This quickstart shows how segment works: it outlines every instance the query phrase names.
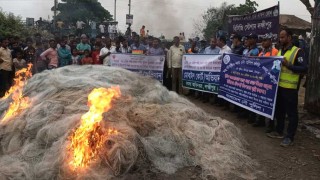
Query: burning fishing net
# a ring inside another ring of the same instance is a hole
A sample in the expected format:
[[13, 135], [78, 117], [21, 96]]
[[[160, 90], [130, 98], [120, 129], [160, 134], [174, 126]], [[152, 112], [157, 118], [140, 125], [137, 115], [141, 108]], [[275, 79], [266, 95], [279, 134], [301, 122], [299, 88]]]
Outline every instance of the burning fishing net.
[[10, 118], [20, 113], [24, 110], [28, 108], [30, 104], [30, 101], [28, 97], [24, 97], [23, 94], [23, 88], [26, 84], [28, 79], [32, 78], [32, 71], [31, 73], [32, 64], [28, 64], [28, 67], [20, 70], [15, 73], [14, 83], [12, 87], [4, 94], [6, 95], [0, 99], [6, 100], [10, 96], [12, 97], [12, 101], [6, 111], [0, 122], [2, 124], [6, 123]]
[[[243, 139], [238, 129], [231, 123], [216, 116], [211, 116], [187, 100], [168, 90], [155, 80], [121, 69], [99, 66], [70, 66], [37, 74], [24, 85], [22, 95], [31, 99], [30, 104], [27, 108], [12, 116], [10, 120], [0, 125], [1, 148], [0, 153], [0, 179], [109, 179], [126, 176], [143, 168], [149, 168], [152, 172], [171, 174], [184, 167], [195, 166], [201, 167], [203, 180], [209, 177], [220, 179], [249, 179], [254, 178], [253, 168], [255, 164], [246, 154]], [[12, 98], [0, 99], [0, 120], [3, 116], [12, 102]]]

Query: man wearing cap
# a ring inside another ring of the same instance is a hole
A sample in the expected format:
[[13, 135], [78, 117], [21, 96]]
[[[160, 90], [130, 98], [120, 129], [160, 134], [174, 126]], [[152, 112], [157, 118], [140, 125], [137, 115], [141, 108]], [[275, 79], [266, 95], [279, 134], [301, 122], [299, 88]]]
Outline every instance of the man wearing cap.
[[[259, 55], [260, 57], [264, 57], [277, 56], [278, 52], [278, 50], [277, 49], [272, 47], [272, 35], [270, 34], [265, 34], [262, 38], [262, 47], [263, 49]], [[264, 126], [265, 124], [265, 119], [263, 116], [257, 115], [258, 116], [255, 120], [255, 121], [252, 126], [255, 127]], [[274, 121], [269, 119], [268, 120], [268, 127], [266, 131], [266, 133], [268, 133], [272, 132], [274, 125]]]
[[85, 49], [86, 50], [89, 50], [91, 53], [91, 47], [88, 43], [88, 39], [86, 35], [84, 34], [82, 34], [81, 37], [81, 41], [76, 47], [77, 51], [78, 49], [78, 53], [80, 56], [80, 58], [82, 58], [84, 54]]
[[[258, 36], [254, 34], [251, 33], [250, 35], [246, 36], [246, 40], [245, 43], [244, 43], [246, 47], [243, 52], [243, 56], [258, 56], [259, 54], [259, 49], [257, 47], [256, 42], [258, 38]], [[247, 122], [250, 124], [254, 123], [256, 118], [256, 117], [255, 113], [249, 111], [244, 109], [241, 109], [239, 112], [238, 116], [241, 117], [248, 117], [248, 118]]]
[[260, 57], [277, 56], [278, 52], [278, 50], [277, 49], [272, 47], [272, 35], [268, 34], [267, 34], [263, 36], [262, 41], [262, 45], [263, 49], [261, 53], [259, 55]]
[[242, 39], [241, 35], [235, 34], [234, 34], [231, 39], [232, 39], [232, 53], [239, 55], [243, 55], [243, 52], [245, 48], [244, 47], [241, 41]]
[[[307, 62], [306, 62], [303, 50], [293, 45], [292, 40], [293, 40], [292, 35], [293, 36], [292, 32], [288, 30], [282, 30], [280, 33], [280, 42], [283, 48], [278, 52], [278, 56], [285, 56], [282, 64], [276, 103], [276, 111], [275, 115], [277, 122], [276, 131], [267, 134], [268, 137], [275, 138], [284, 138], [280, 145], [286, 147], [293, 144], [295, 134], [297, 129], [298, 123], [298, 92], [301, 78], [299, 77], [303, 74], [307, 72]], [[286, 136], [282, 135], [285, 127], [285, 122], [286, 116], [289, 122]]]
[[259, 54], [259, 49], [257, 48], [256, 41], [258, 38], [258, 36], [254, 34], [251, 33], [251, 34], [247, 36], [248, 46], [243, 52], [243, 55], [246, 56], [258, 56]]

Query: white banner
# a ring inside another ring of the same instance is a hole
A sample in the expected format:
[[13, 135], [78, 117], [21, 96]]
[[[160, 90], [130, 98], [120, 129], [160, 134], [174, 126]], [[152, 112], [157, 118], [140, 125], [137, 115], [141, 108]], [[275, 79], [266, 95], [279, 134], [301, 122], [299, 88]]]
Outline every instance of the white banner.
[[190, 55], [184, 55], [183, 60], [182, 69], [183, 77], [183, 87], [211, 93], [213, 93], [217, 94], [219, 89], [219, 81], [220, 77], [221, 65], [222, 63], [220, 59], [223, 55], [215, 54], [192, 54]]
[[162, 82], [163, 80], [163, 72], [164, 68], [165, 56], [150, 56], [142, 55], [122, 54], [111, 54], [111, 66], [116, 67], [120, 67], [140, 74], [146, 76], [150, 76]]

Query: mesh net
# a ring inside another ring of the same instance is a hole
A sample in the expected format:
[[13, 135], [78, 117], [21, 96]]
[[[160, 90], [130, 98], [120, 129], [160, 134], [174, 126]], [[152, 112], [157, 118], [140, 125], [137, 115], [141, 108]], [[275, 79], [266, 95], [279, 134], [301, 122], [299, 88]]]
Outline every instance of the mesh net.
[[[0, 160], [0, 179], [111, 179], [119, 176], [124, 177], [131, 172], [133, 166], [155, 169], [162, 173], [172, 174], [181, 168], [191, 166], [200, 166], [202, 170], [202, 178], [231, 179], [253, 179], [255, 175], [254, 169], [255, 163], [247, 154], [244, 141], [239, 130], [231, 123], [216, 116], [209, 115], [186, 99], [179, 96], [175, 92], [170, 92], [158, 82], [150, 78], [140, 76], [136, 74], [122, 69], [99, 66], [70, 66], [36, 74], [24, 88], [24, 95], [31, 98], [31, 107], [9, 120], [9, 122], [0, 126], [1, 143]], [[88, 111], [87, 102], [87, 96], [93, 88], [108, 87], [119, 85], [123, 96], [113, 102], [111, 110], [103, 114], [104, 119], [101, 124], [102, 132], [108, 128], [117, 129], [119, 133], [108, 137], [98, 156], [85, 171], [73, 171], [69, 168], [66, 160], [68, 155], [66, 146], [70, 143], [69, 136], [79, 125], [81, 115]], [[0, 100], [0, 114], [3, 114], [8, 107], [11, 99]]]

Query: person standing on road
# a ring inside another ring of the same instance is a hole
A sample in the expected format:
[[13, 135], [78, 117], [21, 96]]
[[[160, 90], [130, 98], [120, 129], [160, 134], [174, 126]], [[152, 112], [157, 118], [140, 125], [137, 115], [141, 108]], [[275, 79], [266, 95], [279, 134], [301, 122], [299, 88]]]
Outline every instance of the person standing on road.
[[[268, 34], [265, 34], [262, 38], [262, 48], [263, 48], [260, 54], [259, 53], [259, 57], [264, 57], [277, 56], [278, 52], [278, 51], [276, 48], [272, 47], [272, 35]], [[257, 127], [264, 126], [265, 124], [265, 119], [263, 116], [259, 115], [257, 115], [257, 117], [252, 125], [253, 127]], [[269, 133], [273, 131], [274, 125], [274, 120], [268, 119], [267, 120], [267, 128], [266, 133]]]
[[[279, 49], [278, 56], [284, 56], [284, 59], [282, 63], [281, 71], [278, 90], [277, 94], [276, 107], [276, 111], [275, 115], [277, 122], [276, 131], [267, 134], [268, 137], [273, 138], [284, 138], [280, 145], [286, 147], [290, 145], [293, 145], [294, 137], [295, 136], [298, 124], [298, 92], [301, 80], [301, 75], [307, 72], [307, 63], [304, 54], [303, 50], [293, 45], [292, 40], [293, 33], [288, 30], [282, 30], [280, 33], [280, 44], [282, 45], [282, 49]], [[286, 116], [289, 122], [286, 136], [282, 135], [285, 127], [285, 122]]]
[[168, 52], [168, 66], [170, 70], [171, 68], [172, 80], [172, 90], [180, 94], [182, 94], [182, 60], [183, 54], [187, 53], [186, 52], [185, 49], [183, 45], [180, 45], [180, 40], [178, 36], [175, 36], [174, 39], [174, 45], [170, 47], [169, 51]]
[[0, 51], [0, 97], [4, 96], [6, 91], [10, 89], [10, 87], [12, 84], [12, 80], [11, 76], [13, 64], [12, 60], [11, 51], [8, 47], [9, 43], [9, 40], [6, 38], [4, 38], [0, 40], [0, 46], [1, 44]]

